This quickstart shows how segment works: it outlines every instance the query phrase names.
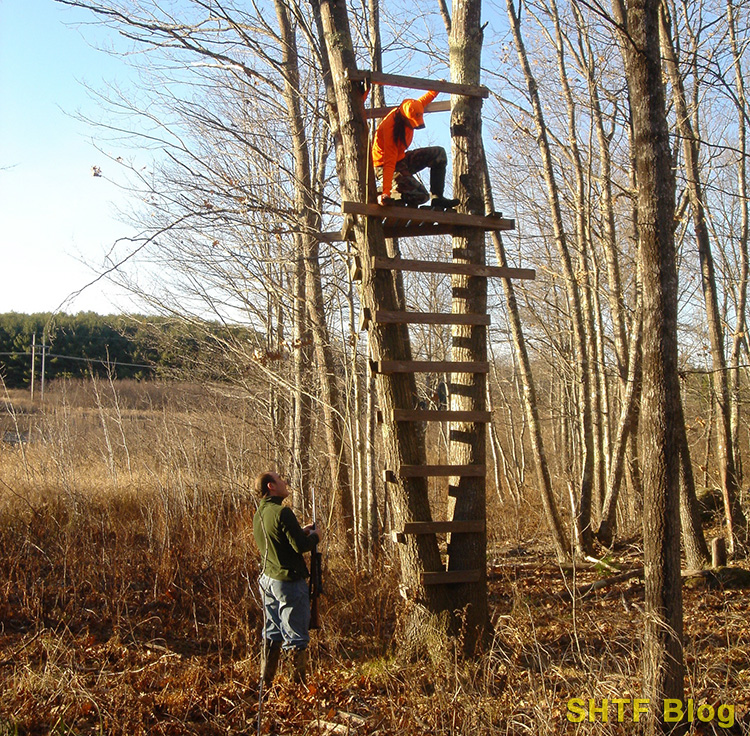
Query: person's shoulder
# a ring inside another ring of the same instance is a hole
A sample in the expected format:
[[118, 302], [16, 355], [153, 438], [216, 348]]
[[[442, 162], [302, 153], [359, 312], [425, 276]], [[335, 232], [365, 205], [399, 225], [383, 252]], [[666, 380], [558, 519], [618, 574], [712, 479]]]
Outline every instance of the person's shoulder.
[[279, 512], [281, 518], [286, 522], [296, 522], [297, 520], [296, 516], [291, 508], [287, 506], [281, 506]]

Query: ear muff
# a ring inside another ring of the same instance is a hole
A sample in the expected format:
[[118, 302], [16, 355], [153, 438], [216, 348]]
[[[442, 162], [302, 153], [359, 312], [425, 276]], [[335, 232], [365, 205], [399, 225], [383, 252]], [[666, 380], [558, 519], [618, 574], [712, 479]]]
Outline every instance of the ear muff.
[[402, 102], [401, 107], [401, 111], [411, 128], [424, 128], [424, 117], [423, 119], [424, 109], [422, 104], [419, 100], [407, 99]]

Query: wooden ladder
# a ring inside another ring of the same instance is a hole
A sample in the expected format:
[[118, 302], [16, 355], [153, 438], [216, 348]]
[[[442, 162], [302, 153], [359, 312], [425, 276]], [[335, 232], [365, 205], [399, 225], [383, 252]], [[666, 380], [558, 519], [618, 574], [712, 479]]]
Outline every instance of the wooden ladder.
[[[465, 228], [477, 228], [483, 231], [506, 231], [515, 229], [515, 220], [505, 218], [499, 213], [485, 215], [344, 201], [341, 205], [345, 223], [340, 233], [324, 233], [323, 238], [330, 240], [350, 240], [354, 217], [376, 218], [381, 221], [385, 238], [418, 237], [451, 234]], [[372, 257], [370, 264], [373, 270], [401, 271], [504, 278], [535, 279], [535, 271], [531, 269], [509, 268], [473, 264], [392, 258]], [[359, 329], [368, 329], [374, 325], [392, 326], [406, 324], [469, 325], [490, 325], [489, 314], [430, 313], [424, 312], [371, 310], [363, 307]], [[459, 95], [488, 97], [487, 88], [351, 69], [346, 76], [353, 82], [365, 82], [417, 89], [433, 90]], [[489, 373], [489, 362], [370, 360], [371, 372], [384, 374], [430, 372], [463, 373]], [[392, 422], [452, 422], [490, 423], [490, 411], [461, 411], [396, 408], [386, 416], [378, 411], [378, 420]], [[431, 477], [482, 477], [486, 475], [486, 465], [403, 465], [397, 469], [384, 469], [384, 482], [397, 482], [398, 478]], [[409, 534], [462, 534], [485, 533], [487, 521], [483, 520], [415, 521], [404, 523], [403, 528], [392, 533], [393, 540], [403, 544]], [[440, 585], [479, 582], [484, 574], [483, 570], [442, 570], [421, 573], [423, 585]], [[450, 102], [438, 102], [427, 106], [425, 113], [450, 110]], [[382, 117], [394, 108], [388, 107], [367, 111], [368, 117]], [[361, 280], [361, 263], [356, 259], [351, 275], [354, 280]]]

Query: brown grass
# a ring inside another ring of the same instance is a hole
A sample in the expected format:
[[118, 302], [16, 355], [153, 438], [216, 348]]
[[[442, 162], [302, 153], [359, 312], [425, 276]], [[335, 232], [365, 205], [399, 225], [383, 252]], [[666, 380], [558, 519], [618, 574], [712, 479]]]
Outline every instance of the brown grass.
[[[259, 613], [255, 593], [258, 564], [249, 526], [253, 505], [248, 489], [255, 470], [270, 461], [262, 421], [249, 410], [247, 397], [225, 397], [197, 387], [61, 383], [49, 388], [44, 410], [19, 393], [7, 395], [0, 430], [29, 432], [29, 444], [0, 444], [0, 734], [247, 734], [256, 732]], [[462, 660], [439, 628], [425, 634], [421, 657], [409, 657], [399, 645], [400, 613], [397, 563], [388, 547], [370, 572], [360, 571], [329, 539], [322, 630], [313, 634], [311, 688], [295, 689], [283, 674], [264, 706], [262, 732], [285, 734], [347, 733], [368, 734], [636, 734], [630, 709], [621, 724], [612, 709], [609, 722], [570, 723], [566, 717], [568, 699], [638, 697], [643, 584], [636, 578], [584, 598], [565, 594], [603, 574], [592, 569], [562, 572], [546, 554], [540, 510], [530, 500], [520, 512], [496, 508], [490, 574], [490, 600], [495, 633], [493, 644], [471, 661]], [[694, 733], [748, 733], [750, 698], [750, 602], [743, 591], [685, 589], [687, 694], [700, 703], [735, 705], [735, 728], [694, 728]], [[628, 567], [640, 564], [636, 539], [617, 550], [616, 561]]]

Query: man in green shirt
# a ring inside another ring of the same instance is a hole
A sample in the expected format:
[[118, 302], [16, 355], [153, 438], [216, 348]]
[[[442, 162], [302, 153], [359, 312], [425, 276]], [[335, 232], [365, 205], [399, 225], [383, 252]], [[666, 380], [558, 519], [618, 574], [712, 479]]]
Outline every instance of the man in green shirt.
[[302, 528], [292, 510], [281, 504], [290, 494], [286, 481], [275, 472], [264, 472], [256, 480], [256, 488], [260, 501], [253, 520], [254, 537], [260, 553], [261, 574], [259, 582], [264, 610], [263, 645], [261, 660], [261, 677], [264, 688], [270, 687], [276, 672], [282, 648], [293, 655], [295, 681], [305, 683], [310, 616], [309, 591], [307, 581], [309, 572], [302, 553], [312, 550], [320, 540], [320, 532], [313, 524]]

